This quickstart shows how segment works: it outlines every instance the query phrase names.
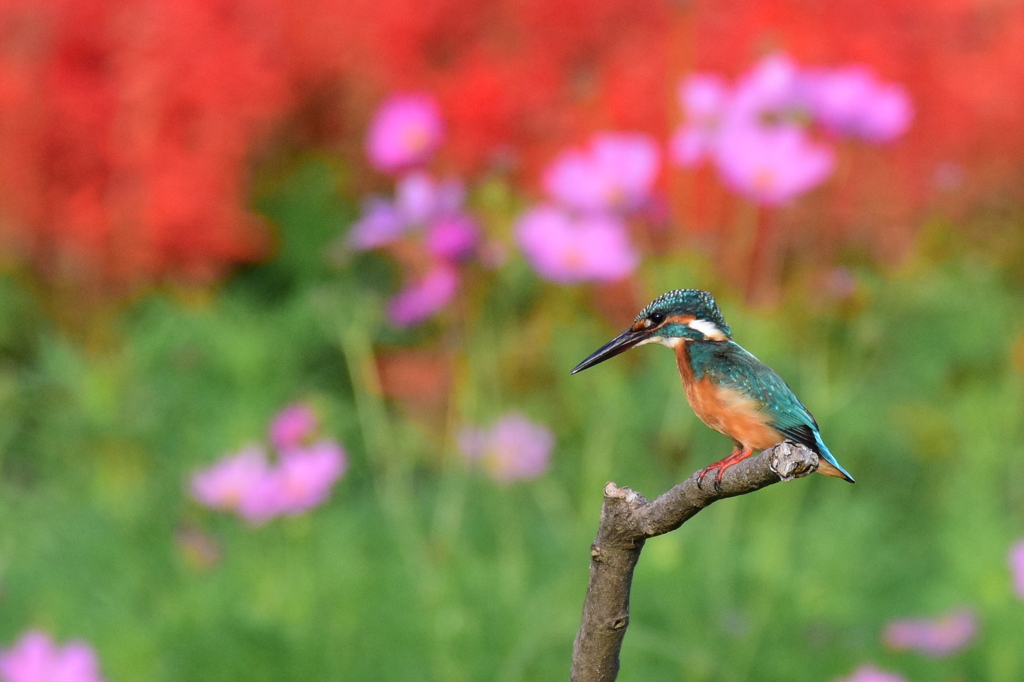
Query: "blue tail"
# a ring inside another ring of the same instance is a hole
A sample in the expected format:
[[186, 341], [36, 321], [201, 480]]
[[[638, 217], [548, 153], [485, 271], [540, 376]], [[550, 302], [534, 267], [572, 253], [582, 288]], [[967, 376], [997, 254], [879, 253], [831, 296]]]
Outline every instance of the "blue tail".
[[814, 434], [820, 455], [840, 473], [845, 479], [851, 483], [855, 483], [855, 479], [842, 467], [831, 453], [824, 443], [819, 433], [815, 428]]

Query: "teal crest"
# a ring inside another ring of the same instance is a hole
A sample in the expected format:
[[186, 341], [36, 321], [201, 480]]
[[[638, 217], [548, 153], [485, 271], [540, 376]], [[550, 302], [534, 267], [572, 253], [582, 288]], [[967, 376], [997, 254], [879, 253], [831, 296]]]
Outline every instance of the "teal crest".
[[713, 296], [707, 291], [696, 289], [677, 289], [665, 293], [655, 299], [642, 310], [634, 321], [634, 327], [653, 314], [660, 313], [667, 316], [676, 315], [692, 315], [701, 320], [705, 320], [714, 324], [727, 336], [731, 336], [731, 331], [720, 311]]

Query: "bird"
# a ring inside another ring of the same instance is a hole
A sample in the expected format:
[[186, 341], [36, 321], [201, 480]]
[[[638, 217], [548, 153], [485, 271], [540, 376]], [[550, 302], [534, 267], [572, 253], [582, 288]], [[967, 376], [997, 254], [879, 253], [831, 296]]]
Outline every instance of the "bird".
[[701, 289], [677, 289], [658, 296], [640, 312], [630, 327], [584, 359], [569, 374], [575, 374], [640, 345], [655, 343], [673, 348], [688, 401], [693, 411], [706, 425], [731, 439], [736, 444], [731, 454], [698, 472], [697, 485], [702, 488], [705, 477], [712, 471], [716, 471], [714, 486], [720, 492], [723, 472], [747, 457], [787, 440], [803, 445], [819, 456], [818, 472], [854, 483], [854, 479], [838, 462], [824, 443], [814, 417], [779, 375], [732, 339], [732, 333], [712, 295]]

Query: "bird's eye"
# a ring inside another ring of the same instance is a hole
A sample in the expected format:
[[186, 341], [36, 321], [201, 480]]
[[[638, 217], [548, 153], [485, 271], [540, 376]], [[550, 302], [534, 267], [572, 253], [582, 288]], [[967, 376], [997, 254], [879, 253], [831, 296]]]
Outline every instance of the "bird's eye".
[[645, 321], [645, 326], [648, 328], [654, 327], [660, 325], [665, 319], [665, 314], [658, 312], [659, 313], [654, 313], [648, 316]]

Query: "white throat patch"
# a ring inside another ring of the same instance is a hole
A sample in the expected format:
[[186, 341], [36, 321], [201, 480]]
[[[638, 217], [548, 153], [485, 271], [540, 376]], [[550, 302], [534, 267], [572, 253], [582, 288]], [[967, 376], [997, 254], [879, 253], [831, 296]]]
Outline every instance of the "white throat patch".
[[708, 338], [712, 340], [725, 340], [726, 336], [715, 324], [707, 320], [695, 319], [687, 323], [690, 328], [703, 334]]

